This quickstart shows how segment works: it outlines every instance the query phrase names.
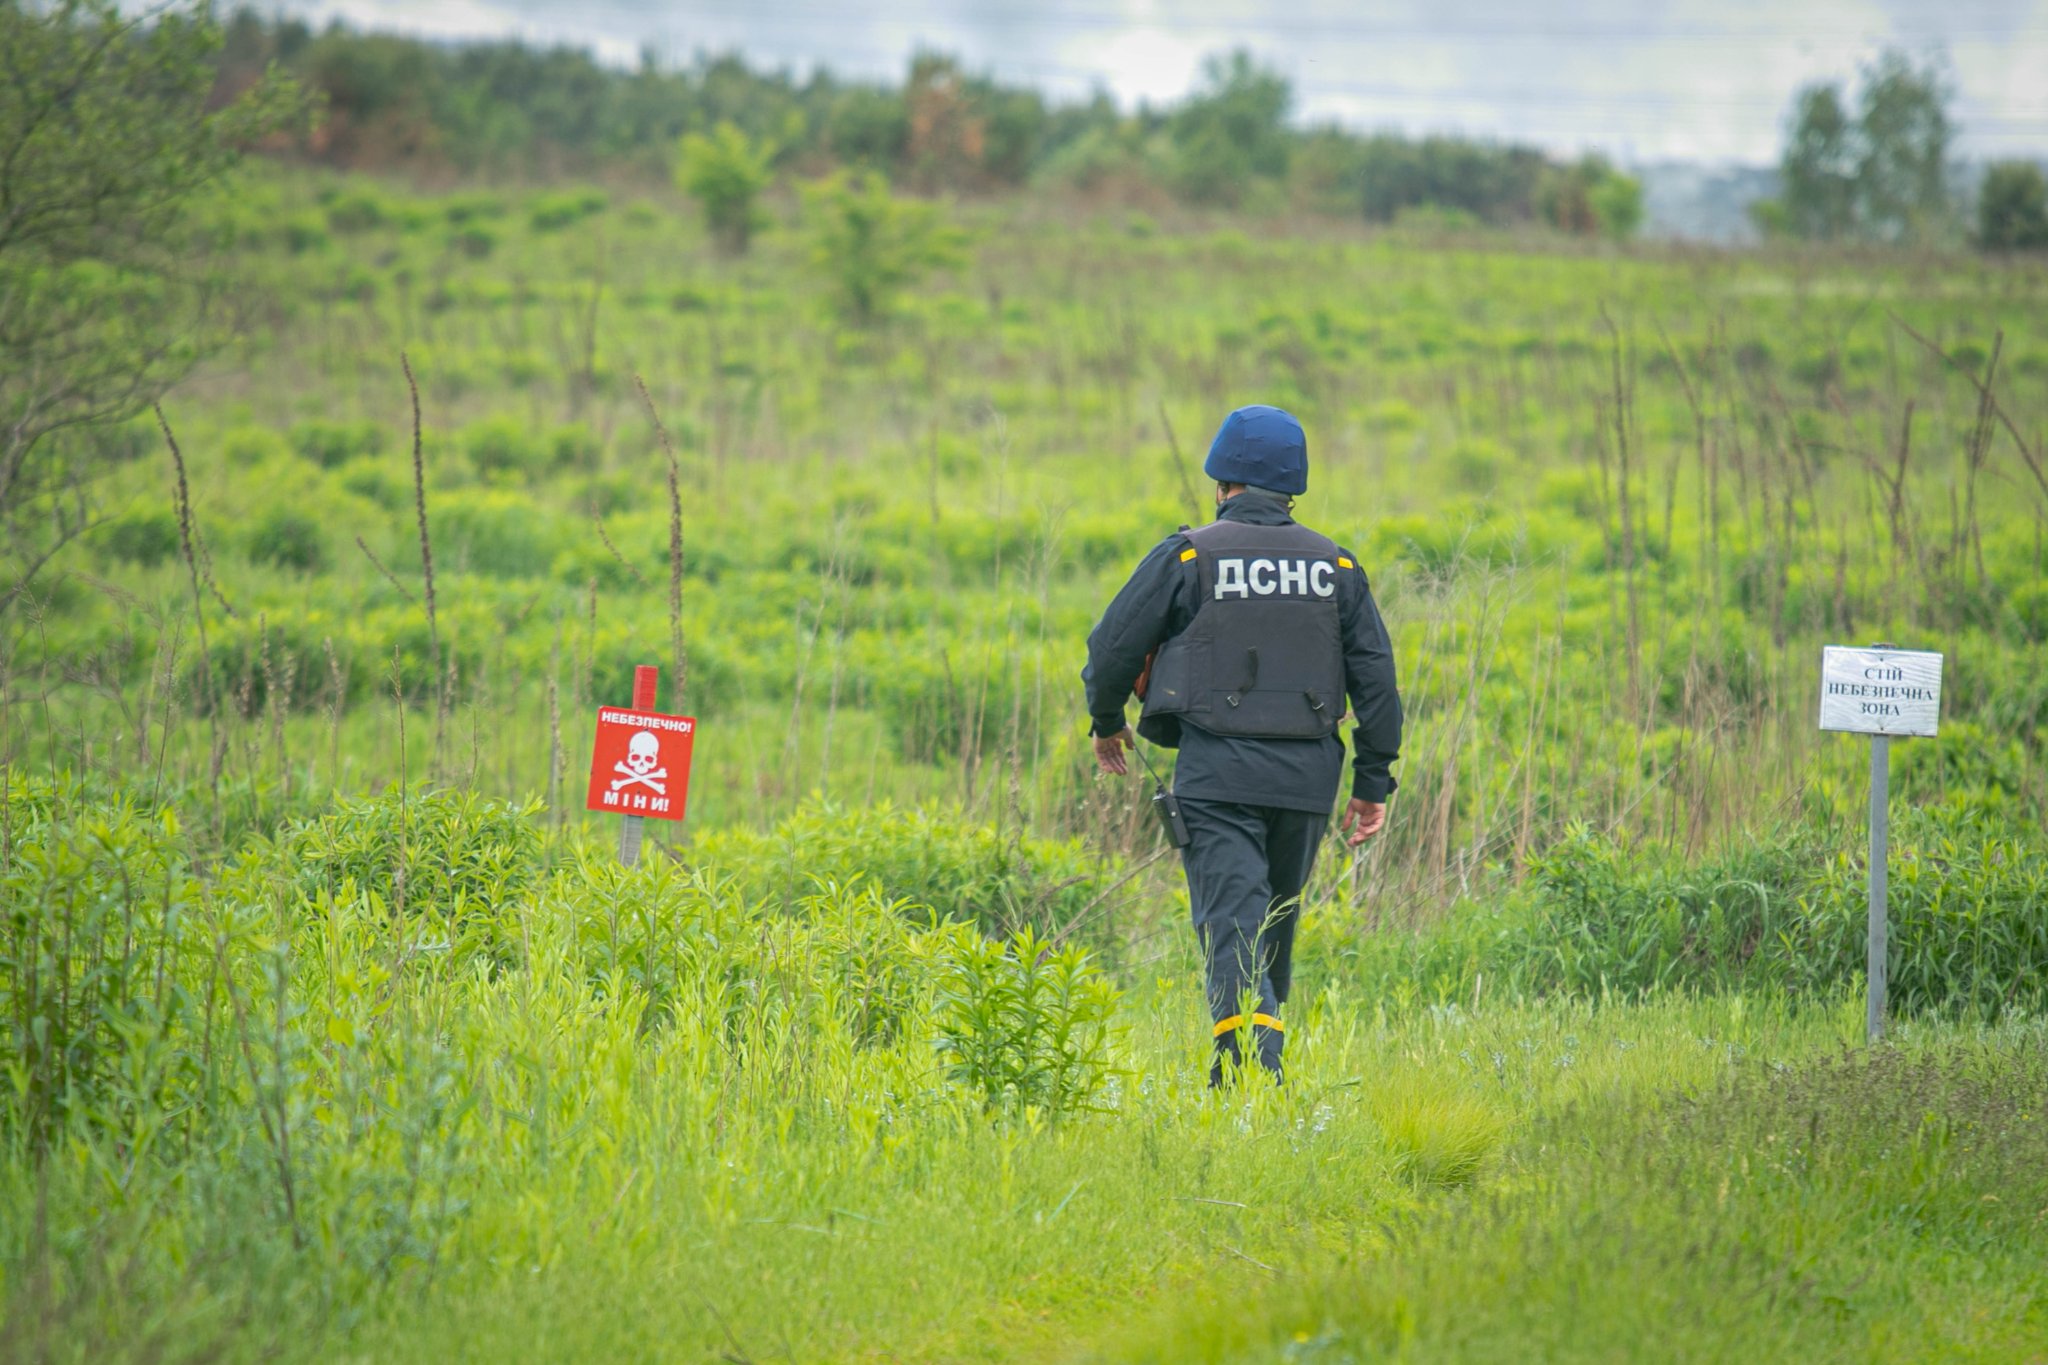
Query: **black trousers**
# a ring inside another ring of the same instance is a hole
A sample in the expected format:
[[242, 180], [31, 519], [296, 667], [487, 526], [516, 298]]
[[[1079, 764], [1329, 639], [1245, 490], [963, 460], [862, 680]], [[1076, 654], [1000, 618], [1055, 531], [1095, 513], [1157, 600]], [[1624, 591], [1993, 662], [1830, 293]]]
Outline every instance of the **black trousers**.
[[1192, 841], [1181, 853], [1190, 893], [1193, 926], [1205, 957], [1208, 1001], [1216, 1032], [1210, 1084], [1220, 1082], [1226, 1058], [1240, 1062], [1238, 1028], [1251, 1023], [1260, 1063], [1278, 1077], [1285, 1040], [1278, 1013], [1290, 990], [1293, 946], [1301, 896], [1328, 823], [1328, 815], [1260, 806], [1184, 799], [1180, 802]]

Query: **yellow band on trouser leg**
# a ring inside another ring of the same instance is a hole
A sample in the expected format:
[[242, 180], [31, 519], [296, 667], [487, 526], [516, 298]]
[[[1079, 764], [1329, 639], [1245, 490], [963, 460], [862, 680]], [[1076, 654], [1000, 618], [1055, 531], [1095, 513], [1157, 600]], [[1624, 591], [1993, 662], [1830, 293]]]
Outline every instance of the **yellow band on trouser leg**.
[[[1243, 1026], [1247, 1019], [1240, 1013], [1220, 1021], [1214, 1026], [1213, 1036], [1220, 1037]], [[1254, 1026], [1267, 1028], [1284, 1033], [1284, 1024], [1276, 1017], [1262, 1013], [1254, 1013], [1251, 1017], [1251, 1022]]]

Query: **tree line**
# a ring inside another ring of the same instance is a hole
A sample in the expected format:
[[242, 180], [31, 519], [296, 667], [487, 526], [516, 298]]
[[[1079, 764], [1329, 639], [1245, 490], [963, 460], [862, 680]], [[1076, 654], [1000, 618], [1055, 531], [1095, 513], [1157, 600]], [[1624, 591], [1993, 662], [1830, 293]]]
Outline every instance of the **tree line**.
[[1780, 193], [1753, 206], [1753, 218], [1766, 235], [1827, 243], [1872, 243], [1915, 246], [1944, 245], [1968, 235], [1985, 250], [2024, 250], [2048, 247], [2048, 180], [2039, 164], [2024, 160], [2001, 161], [1987, 167], [1976, 193], [1974, 224], [1951, 157], [1958, 128], [1951, 109], [1955, 92], [1937, 59], [1917, 63], [1893, 49], [1863, 69], [1853, 106], [1839, 81], [1808, 85], [1795, 96], [1779, 167]]
[[[333, 24], [322, 28], [242, 10], [225, 21], [217, 90], [224, 101], [277, 69], [317, 96], [324, 112], [317, 126], [274, 148], [340, 167], [543, 178], [600, 164], [615, 174], [666, 177], [682, 138], [713, 139], [738, 161], [761, 160], [774, 173], [809, 179], [840, 169], [874, 172], [914, 194], [985, 193], [1032, 185], [1141, 202], [1154, 198], [1210, 208], [1307, 210], [1387, 222], [1419, 210], [1494, 227], [1537, 221], [1571, 233], [1628, 236], [1642, 221], [1640, 187], [1597, 156], [1561, 162], [1532, 147], [1449, 138], [1358, 134], [1334, 125], [1297, 128], [1291, 84], [1241, 52], [1211, 58], [1196, 89], [1176, 105], [1121, 111], [1105, 93], [1066, 102], [968, 70], [954, 57], [926, 51], [913, 57], [900, 83], [843, 79], [822, 68], [800, 77], [784, 69], [757, 69], [737, 55], [701, 56], [685, 66], [665, 66], [648, 53], [632, 68], [606, 67], [585, 50], [499, 41], [436, 43]], [[722, 230], [744, 241], [744, 229], [729, 221]]]

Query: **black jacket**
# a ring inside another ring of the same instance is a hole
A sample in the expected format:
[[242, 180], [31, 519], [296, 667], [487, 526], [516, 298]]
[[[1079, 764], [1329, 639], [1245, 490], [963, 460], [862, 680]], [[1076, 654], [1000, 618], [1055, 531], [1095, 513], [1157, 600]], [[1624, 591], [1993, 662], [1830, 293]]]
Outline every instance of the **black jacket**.
[[[1152, 549], [1111, 603], [1088, 639], [1088, 662], [1082, 674], [1094, 735], [1114, 735], [1126, 726], [1125, 709], [1150, 652], [1188, 626], [1198, 605], [1199, 587], [1193, 566], [1179, 558], [1189, 542], [1177, 532]], [[1206, 734], [1187, 722], [1173, 786], [1181, 796], [1328, 812], [1335, 796], [1342, 747], [1337, 740], [1236, 739]], [[1388, 636], [1362, 569], [1339, 572], [1339, 607], [1348, 697], [1354, 715], [1352, 796], [1382, 802], [1397, 785], [1389, 770], [1399, 753], [1403, 719]], [[1217, 517], [1270, 526], [1291, 523], [1285, 498], [1249, 489], [1223, 504]]]

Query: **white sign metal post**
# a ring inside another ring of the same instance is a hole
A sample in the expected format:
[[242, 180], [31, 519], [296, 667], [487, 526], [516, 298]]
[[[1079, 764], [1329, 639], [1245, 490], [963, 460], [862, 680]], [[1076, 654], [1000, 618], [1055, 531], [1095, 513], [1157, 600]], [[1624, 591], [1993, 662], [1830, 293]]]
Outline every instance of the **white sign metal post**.
[[1867, 648], [1828, 646], [1823, 651], [1819, 729], [1871, 735], [1871, 772], [1868, 881], [1869, 894], [1866, 1037], [1872, 1043], [1882, 1037], [1887, 997], [1887, 889], [1889, 752], [1893, 736], [1933, 736], [1937, 733], [1943, 656], [1935, 652], [1899, 650], [1880, 645]]

